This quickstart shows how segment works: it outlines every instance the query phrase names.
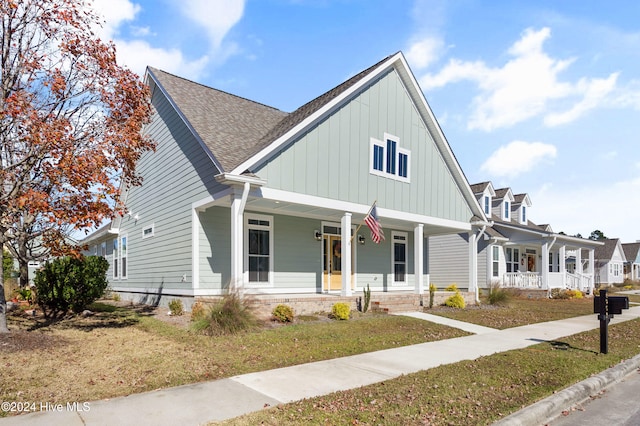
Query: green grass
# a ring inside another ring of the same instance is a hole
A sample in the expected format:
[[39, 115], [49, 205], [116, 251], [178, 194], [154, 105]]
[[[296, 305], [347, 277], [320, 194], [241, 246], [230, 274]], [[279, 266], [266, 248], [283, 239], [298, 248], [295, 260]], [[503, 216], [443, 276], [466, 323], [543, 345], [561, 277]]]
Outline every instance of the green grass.
[[609, 327], [609, 355], [599, 354], [599, 331], [595, 330], [568, 337], [559, 342], [543, 343], [527, 348], [442, 366], [369, 386], [284, 405], [223, 422], [224, 425], [326, 425], [350, 424], [367, 425], [487, 425], [540, 399], [640, 353], [640, 320], [634, 320]]
[[533, 300], [521, 298], [511, 298], [506, 306], [482, 305], [481, 307], [462, 309], [445, 309], [441, 308], [431, 309], [426, 309], [425, 312], [443, 316], [454, 319], [493, 328], [502, 329], [535, 323], [550, 321], [591, 314], [593, 310], [593, 298], [564, 300], [556, 299], [539, 299]]

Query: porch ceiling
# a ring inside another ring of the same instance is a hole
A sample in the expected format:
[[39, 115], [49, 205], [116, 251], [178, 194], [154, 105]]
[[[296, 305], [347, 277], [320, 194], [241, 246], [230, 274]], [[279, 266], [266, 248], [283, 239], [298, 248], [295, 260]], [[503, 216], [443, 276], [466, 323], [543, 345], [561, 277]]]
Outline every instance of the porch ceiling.
[[[335, 208], [330, 208], [297, 203], [288, 201], [249, 196], [246, 204], [245, 211], [298, 217], [303, 218], [315, 219], [322, 221], [340, 223], [341, 220], [346, 210]], [[416, 222], [391, 218], [383, 217], [379, 214], [381, 223], [384, 230], [396, 230], [413, 231]], [[434, 224], [424, 223], [424, 236], [449, 234], [463, 232], [463, 230], [456, 228]], [[356, 226], [361, 224], [365, 226], [364, 221], [365, 213], [352, 212], [352, 224]], [[221, 206], [230, 207], [230, 197], [223, 197], [225, 198], [215, 204]]]

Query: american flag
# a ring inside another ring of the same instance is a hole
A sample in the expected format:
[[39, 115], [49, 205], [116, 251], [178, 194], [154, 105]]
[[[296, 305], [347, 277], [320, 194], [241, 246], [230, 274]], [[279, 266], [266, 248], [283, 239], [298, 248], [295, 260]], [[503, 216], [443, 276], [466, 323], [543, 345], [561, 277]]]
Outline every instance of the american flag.
[[371, 231], [371, 237], [373, 241], [377, 244], [379, 244], [381, 240], [385, 240], [384, 234], [377, 215], [376, 203], [374, 203], [368, 214], [364, 220], [367, 225]]

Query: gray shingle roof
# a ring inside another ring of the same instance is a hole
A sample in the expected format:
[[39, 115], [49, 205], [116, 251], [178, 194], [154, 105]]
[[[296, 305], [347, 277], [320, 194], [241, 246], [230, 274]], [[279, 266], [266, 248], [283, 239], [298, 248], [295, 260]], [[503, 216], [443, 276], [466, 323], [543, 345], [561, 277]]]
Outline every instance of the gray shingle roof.
[[596, 260], [611, 260], [613, 256], [614, 251], [620, 239], [605, 239], [600, 241], [604, 242], [604, 246], [599, 246], [595, 248], [594, 256]]
[[246, 158], [246, 153], [254, 150], [255, 144], [288, 114], [271, 107], [215, 89], [185, 79], [150, 67], [150, 71], [184, 116], [222, 167], [221, 172], [226, 172], [231, 170]]
[[150, 67], [151, 72], [176, 105], [223, 168], [222, 172], [229, 172], [256, 154], [368, 75], [382, 63], [395, 55], [390, 55], [382, 60], [289, 114], [268, 106], [193, 82], [188, 80]]
[[479, 194], [483, 192], [485, 192], [484, 191], [490, 183], [490, 182], [486, 181], [488, 182], [477, 183], [469, 186], [474, 194]]
[[640, 243], [624, 243], [626, 244], [622, 244], [622, 247], [627, 261], [634, 262], [636, 259], [640, 250]]

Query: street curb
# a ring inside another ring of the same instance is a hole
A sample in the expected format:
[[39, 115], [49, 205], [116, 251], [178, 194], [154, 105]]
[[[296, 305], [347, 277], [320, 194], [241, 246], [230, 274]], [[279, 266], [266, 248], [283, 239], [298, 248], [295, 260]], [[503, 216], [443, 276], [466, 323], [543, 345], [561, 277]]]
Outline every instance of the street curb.
[[492, 424], [496, 426], [511, 426], [515, 425], [526, 426], [534, 426], [543, 425], [560, 416], [562, 412], [575, 405], [582, 403], [605, 388], [618, 382], [640, 367], [640, 354], [602, 372], [565, 389], [504, 418]]

